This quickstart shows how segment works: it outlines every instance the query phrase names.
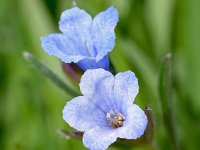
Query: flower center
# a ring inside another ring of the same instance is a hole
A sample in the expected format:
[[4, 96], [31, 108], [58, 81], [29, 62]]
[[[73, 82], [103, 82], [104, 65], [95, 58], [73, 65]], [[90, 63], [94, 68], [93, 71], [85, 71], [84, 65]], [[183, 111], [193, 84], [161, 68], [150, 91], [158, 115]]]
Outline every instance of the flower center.
[[108, 114], [107, 112], [106, 117], [109, 122], [109, 125], [113, 128], [117, 128], [122, 127], [125, 120], [124, 116], [122, 114], [118, 113], [113, 113], [115, 114], [109, 113]]

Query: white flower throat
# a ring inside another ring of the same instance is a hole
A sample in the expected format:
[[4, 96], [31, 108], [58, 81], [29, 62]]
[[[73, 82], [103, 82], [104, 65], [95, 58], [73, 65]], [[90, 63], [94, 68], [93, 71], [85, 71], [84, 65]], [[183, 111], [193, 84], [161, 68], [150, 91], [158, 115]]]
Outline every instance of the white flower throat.
[[109, 121], [109, 125], [113, 128], [117, 128], [122, 127], [125, 120], [125, 117], [120, 113], [115, 113], [109, 112], [111, 113], [107, 113], [106, 116], [107, 120]]

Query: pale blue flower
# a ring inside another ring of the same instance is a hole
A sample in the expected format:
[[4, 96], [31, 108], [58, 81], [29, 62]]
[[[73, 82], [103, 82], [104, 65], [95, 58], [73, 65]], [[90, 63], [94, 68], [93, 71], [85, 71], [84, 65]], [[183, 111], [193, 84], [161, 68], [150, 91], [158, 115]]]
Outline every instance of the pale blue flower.
[[115, 44], [115, 36], [114, 29], [118, 21], [118, 14], [117, 10], [113, 7], [111, 7], [104, 11], [100, 13], [92, 20], [92, 17], [88, 13], [81, 9], [77, 7], [72, 8], [67, 10], [62, 13], [59, 23], [59, 28], [62, 33], [52, 34], [42, 37], [41, 36], [42, 47], [48, 54], [53, 55], [59, 58], [66, 63], [70, 63], [73, 62], [78, 64], [81, 68], [85, 70], [89, 69], [102, 68], [108, 70], [109, 68], [108, 52], [112, 51]]
[[114, 76], [109, 72], [102, 69], [96, 69], [90, 70], [89, 68], [84, 74], [81, 79], [80, 85], [80, 89], [83, 95], [75, 98], [68, 102], [67, 103], [63, 110], [63, 119], [72, 127], [79, 131], [84, 132], [83, 139], [83, 144], [91, 150], [102, 150], [107, 149], [109, 145], [116, 141], [117, 138], [136, 139], [143, 135], [147, 125], [147, 118], [145, 114], [141, 108], [133, 102], [139, 90], [138, 81], [134, 73], [130, 71], [119, 73], [115, 76]]

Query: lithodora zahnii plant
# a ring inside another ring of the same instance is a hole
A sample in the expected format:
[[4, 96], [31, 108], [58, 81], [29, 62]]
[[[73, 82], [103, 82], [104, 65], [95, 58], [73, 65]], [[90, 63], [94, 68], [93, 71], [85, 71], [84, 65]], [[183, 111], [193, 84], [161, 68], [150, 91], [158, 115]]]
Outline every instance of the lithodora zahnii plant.
[[70, 126], [83, 133], [83, 144], [88, 148], [92, 150], [102, 150], [106, 149], [119, 138], [126, 139], [137, 139], [143, 135], [147, 126], [147, 118], [143, 110], [137, 105], [133, 103], [134, 100], [139, 91], [138, 80], [133, 72], [128, 71], [114, 75], [109, 72], [109, 62], [108, 53], [114, 48], [115, 42], [115, 35], [114, 30], [119, 18], [117, 10], [113, 7], [111, 7], [95, 16], [94, 19], [85, 11], [77, 7], [70, 8], [62, 13], [59, 24], [59, 28], [62, 33], [56, 33], [41, 37], [42, 47], [48, 54], [56, 56], [62, 61], [66, 63], [75, 63], [86, 72], [81, 76], [80, 89], [83, 95], [74, 98], [66, 104], [63, 110], [63, 118]]

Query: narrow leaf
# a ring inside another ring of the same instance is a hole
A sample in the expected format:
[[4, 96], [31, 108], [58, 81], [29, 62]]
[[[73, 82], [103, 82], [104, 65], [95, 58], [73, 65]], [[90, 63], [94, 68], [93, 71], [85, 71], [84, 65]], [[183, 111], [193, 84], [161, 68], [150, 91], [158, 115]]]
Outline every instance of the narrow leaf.
[[176, 150], [178, 149], [177, 136], [176, 137], [175, 120], [175, 113], [173, 107], [173, 99], [172, 80], [172, 56], [170, 53], [165, 56], [161, 71], [160, 76], [160, 82], [159, 89], [161, 102], [163, 113], [165, 127], [169, 137], [172, 147], [171, 149]]
[[61, 79], [53, 72], [45, 65], [36, 58], [31, 54], [28, 52], [24, 52], [23, 55], [25, 59], [26, 60], [37, 69], [44, 75], [50, 79], [52, 81], [59, 87], [65, 91], [72, 96], [76, 96], [80, 95], [79, 93], [74, 90]]

